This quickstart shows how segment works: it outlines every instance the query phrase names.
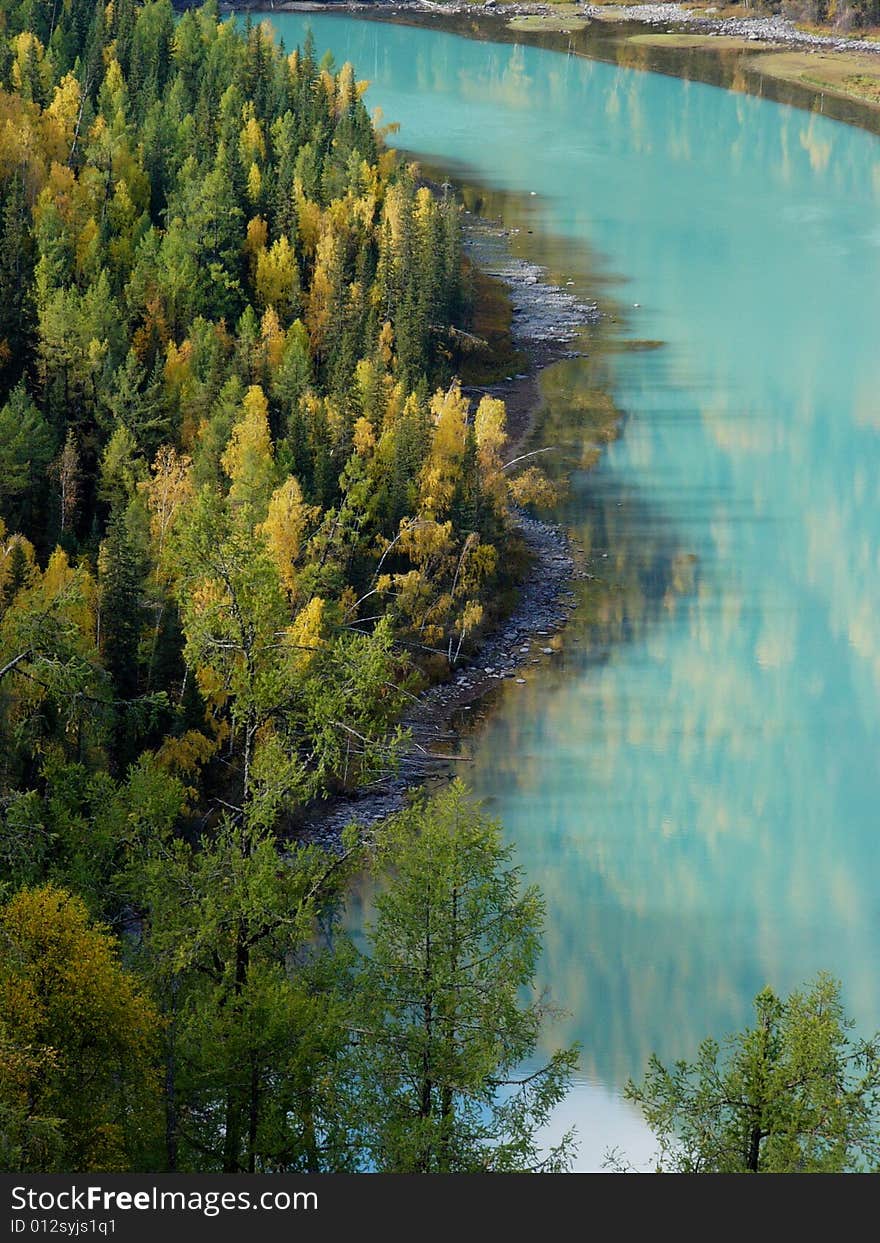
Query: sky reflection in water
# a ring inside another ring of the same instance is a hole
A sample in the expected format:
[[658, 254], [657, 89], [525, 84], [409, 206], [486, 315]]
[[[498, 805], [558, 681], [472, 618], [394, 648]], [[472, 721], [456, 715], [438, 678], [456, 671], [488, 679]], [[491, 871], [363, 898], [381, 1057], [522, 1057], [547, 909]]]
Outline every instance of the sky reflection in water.
[[786, 991], [823, 967], [842, 977], [849, 1006], [862, 1026], [880, 1024], [877, 809], [880, 795], [880, 349], [880, 141], [825, 118], [702, 85], [525, 48], [476, 43], [433, 32], [329, 18], [277, 15], [272, 18], [292, 47], [311, 24], [318, 42], [374, 81], [368, 99], [401, 125], [399, 143], [442, 163], [461, 162], [490, 187], [512, 192], [505, 218], [554, 240], [553, 255], [580, 288], [591, 278], [594, 251], [629, 281], [616, 295], [632, 305], [631, 335], [668, 342], [660, 351], [619, 354], [546, 372], [547, 420], [570, 446], [580, 438], [578, 406], [600, 367], [628, 421], [594, 475], [577, 474], [566, 514], [584, 544], [598, 550], [603, 588], [591, 590], [555, 671], [508, 688], [472, 745], [471, 783], [505, 822], [529, 878], [540, 882], [549, 903], [543, 980], [570, 1013], [550, 1035], [583, 1042], [584, 1084], [567, 1106], [583, 1134], [582, 1164], [594, 1169], [608, 1145], [644, 1152], [634, 1117], [619, 1099], [620, 1087], [656, 1049], [664, 1058], [692, 1053], [702, 1035], [724, 1033], [748, 1020], [750, 997], [766, 982]]

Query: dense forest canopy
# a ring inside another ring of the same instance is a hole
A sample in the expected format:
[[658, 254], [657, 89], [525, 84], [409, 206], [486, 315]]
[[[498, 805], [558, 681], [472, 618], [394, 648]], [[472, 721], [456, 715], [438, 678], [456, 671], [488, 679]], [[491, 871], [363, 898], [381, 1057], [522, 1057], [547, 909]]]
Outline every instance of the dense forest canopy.
[[[539, 1139], [577, 1064], [573, 1049], [533, 1062], [548, 1004], [534, 990], [544, 911], [540, 893], [524, 884], [499, 831], [456, 782], [381, 825], [369, 842], [352, 826], [332, 853], [297, 838], [295, 812], [325, 794], [369, 782], [396, 762], [402, 706], [413, 689], [450, 669], [488, 617], [515, 559], [510, 503], [548, 493], [536, 470], [508, 477], [504, 403], [485, 396], [474, 409], [455, 378], [469, 313], [457, 207], [397, 157], [369, 117], [352, 67], [277, 45], [268, 27], [220, 20], [214, 4], [176, 18], [168, 1], [0, 3], [0, 1168], [30, 1172], [86, 1170], [463, 1172], [567, 1169], [574, 1137], [546, 1147]], [[821, 976], [810, 993], [757, 998], [758, 1026], [669, 1069], [654, 1058], [643, 1086], [628, 1088], [659, 1138], [659, 1168], [698, 1170], [836, 1170], [877, 1164], [878, 1043], [850, 1041], [836, 983]], [[340, 931], [339, 911], [356, 872], [367, 867], [379, 883], [363, 955]]]
[[[361, 967], [342, 936], [325, 937], [362, 849], [353, 836], [334, 854], [290, 839], [291, 813], [323, 794], [365, 783], [395, 764], [401, 707], [416, 686], [449, 668], [483, 622], [512, 545], [507, 496], [528, 494], [529, 473], [510, 484], [504, 469], [505, 407], [485, 397], [474, 410], [454, 377], [468, 306], [457, 205], [420, 182], [371, 123], [353, 67], [277, 45], [269, 27], [220, 20], [213, 4], [176, 18], [168, 1], [20, 3], [0, 3], [0, 1007], [0, 1156], [5, 1169], [358, 1169], [376, 1145], [356, 1091], [367, 1035], [351, 1046]], [[442, 1120], [406, 1158], [411, 1168], [489, 1168], [489, 1137], [452, 1153], [459, 1108], [445, 1092]], [[528, 896], [510, 951], [531, 964], [539, 910]], [[441, 1102], [384, 1083], [401, 1118], [435, 1113]], [[549, 1064], [545, 1099], [557, 1096], [569, 1062]], [[529, 1153], [526, 1103], [509, 1141]], [[492, 838], [483, 859], [489, 874], [505, 862]], [[369, 1002], [378, 1041], [386, 1017]], [[476, 1071], [486, 1084], [495, 1068], [490, 1057]], [[513, 879], [505, 898], [520, 909]]]
[[[465, 312], [457, 207], [422, 187], [371, 126], [352, 67], [318, 63], [310, 46], [287, 54], [264, 27], [220, 22], [211, 6], [176, 19], [168, 2], [4, 7], [0, 269], [0, 670], [3, 785], [9, 813], [28, 797], [46, 835], [51, 790], [125, 779], [130, 764], [143, 761], [186, 782], [194, 806], [216, 795], [240, 809], [264, 786], [260, 756], [284, 754], [287, 769], [264, 819], [333, 785], [356, 783], [387, 763], [393, 725], [410, 669], [447, 663], [482, 623], [487, 596], [497, 587], [507, 524], [503, 405], [485, 398], [474, 413], [453, 378], [455, 323]], [[81, 792], [64, 814], [85, 814]]]

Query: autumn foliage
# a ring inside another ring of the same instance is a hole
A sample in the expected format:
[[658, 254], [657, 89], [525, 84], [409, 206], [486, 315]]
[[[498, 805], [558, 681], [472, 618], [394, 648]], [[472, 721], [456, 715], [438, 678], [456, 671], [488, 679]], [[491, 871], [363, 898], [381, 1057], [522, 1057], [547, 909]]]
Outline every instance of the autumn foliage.
[[[165, 1126], [164, 1162], [177, 1169], [203, 1147], [204, 1168], [248, 1168], [277, 1143], [277, 1160], [319, 1162], [314, 1138], [247, 1138], [245, 1087], [206, 1071], [206, 1031], [268, 1076], [290, 1029], [269, 1049], [247, 1044], [248, 1024], [267, 1009], [299, 1014], [305, 994], [286, 988], [285, 966], [338, 895], [337, 863], [291, 847], [284, 859], [303, 884], [275, 885], [279, 836], [290, 838], [315, 800], [379, 780], [396, 766], [406, 696], [467, 653], [504, 585], [511, 535], [504, 404], [469, 399], [455, 378], [467, 308], [457, 204], [433, 193], [372, 126], [353, 67], [278, 47], [269, 26], [221, 21], [213, 4], [175, 18], [168, 0], [38, 6], [0, 0], [0, 900], [0, 1095], [8, 1165], [24, 1168], [123, 1168], [142, 1160]], [[151, 1114], [158, 1065], [189, 1101], [166, 1089], [164, 1124]], [[200, 940], [218, 909], [217, 876], [227, 885], [210, 954]], [[204, 912], [200, 928], [177, 925], [187, 901]], [[192, 941], [190, 960], [172, 943], [171, 928]], [[292, 1060], [289, 1075], [309, 1078], [311, 1063]]]

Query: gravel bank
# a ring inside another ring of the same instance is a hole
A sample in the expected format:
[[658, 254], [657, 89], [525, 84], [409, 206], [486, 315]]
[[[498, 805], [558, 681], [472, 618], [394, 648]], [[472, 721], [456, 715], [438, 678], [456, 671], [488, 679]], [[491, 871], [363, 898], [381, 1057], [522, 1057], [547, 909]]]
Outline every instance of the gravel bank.
[[[700, 17], [678, 3], [614, 6], [615, 20], [639, 22], [653, 27], [674, 25], [678, 30], [683, 28], [713, 34], [719, 34], [754, 41], [764, 41], [789, 46], [798, 46], [854, 52], [858, 51], [880, 53], [880, 44], [873, 40], [846, 38], [832, 34], [816, 34], [798, 30], [792, 22], [780, 16], [744, 18], [716, 18], [707, 12]], [[602, 6], [585, 5], [580, 11], [586, 17], [601, 20], [605, 11]]]
[[462, 767], [443, 756], [454, 739], [451, 719], [456, 713], [466, 711], [507, 679], [524, 686], [531, 677], [540, 676], [540, 667], [557, 658], [558, 639], [577, 601], [571, 583], [589, 576], [563, 528], [519, 513], [515, 523], [533, 559], [533, 569], [522, 585], [516, 607], [501, 626], [485, 638], [475, 656], [458, 664], [452, 680], [427, 689], [401, 722], [411, 733], [412, 741], [401, 761], [399, 773], [349, 799], [336, 799], [314, 806], [300, 837], [337, 850], [343, 829], [351, 822], [367, 827], [403, 808], [408, 790], [448, 769]]
[[[426, 690], [401, 721], [413, 739], [401, 760], [399, 772], [379, 785], [362, 790], [355, 797], [314, 804], [300, 836], [331, 849], [338, 848], [341, 832], [353, 820], [366, 828], [403, 807], [408, 789], [458, 764], [442, 757], [455, 737], [451, 718], [472, 706], [507, 679], [521, 686], [540, 673], [540, 667], [557, 658], [561, 634], [576, 603], [573, 582], [590, 577], [583, 557], [563, 527], [539, 520], [521, 510], [514, 510], [514, 525], [529, 552], [532, 567], [520, 587], [515, 610], [493, 631], [484, 637], [474, 655], [460, 661], [449, 680]], [[583, 326], [599, 319], [599, 308], [548, 282], [544, 269], [510, 254], [508, 230], [469, 214], [465, 217], [464, 244], [472, 261], [505, 285], [513, 311], [511, 333], [516, 344], [530, 359], [529, 373], [486, 388], [466, 390], [475, 397], [487, 391], [521, 407], [526, 396], [532, 412], [538, 397], [536, 373], [551, 362], [582, 353], [571, 348]], [[511, 453], [529, 429], [523, 420], [510, 428], [514, 442]]]
[[597, 304], [584, 302], [569, 291], [547, 282], [545, 271], [538, 265], [510, 254], [509, 239], [516, 231], [507, 231], [465, 211], [463, 237], [465, 250], [472, 262], [488, 275], [499, 280], [506, 286], [512, 309], [512, 334], [515, 344], [533, 355], [537, 352], [543, 361], [544, 351], [548, 349], [557, 356], [573, 353], [563, 347], [575, 340], [584, 325], [597, 322], [600, 316]]
[[[613, 5], [614, 21], [629, 21], [653, 27], [672, 26], [678, 31], [689, 30], [787, 46], [880, 54], [880, 43], [872, 40], [842, 37], [833, 33], [817, 34], [798, 30], [792, 22], [780, 16], [768, 16], [717, 18], [707, 9], [701, 16], [683, 6], [676, 0], [667, 3], [624, 5]], [[481, 12], [502, 17], [528, 16], [543, 17], [559, 16], [554, 6], [540, 3], [498, 3], [488, 0], [482, 5], [466, 4], [457, 0], [441, 3], [429, 0], [326, 0], [322, 3], [314, 0], [245, 0], [237, 5], [221, 4], [223, 11], [259, 9], [317, 12], [335, 9], [354, 12], [417, 13], [444, 15], [456, 15]], [[577, 16], [600, 21], [609, 17], [609, 7], [586, 4], [579, 7]], [[177, 7], [187, 7], [188, 0], [176, 0]]]

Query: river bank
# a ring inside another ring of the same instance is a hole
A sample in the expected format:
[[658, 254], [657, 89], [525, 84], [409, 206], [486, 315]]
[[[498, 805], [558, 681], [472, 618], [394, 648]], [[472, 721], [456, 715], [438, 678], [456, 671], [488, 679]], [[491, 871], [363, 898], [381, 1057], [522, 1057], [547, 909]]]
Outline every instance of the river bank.
[[[335, 799], [308, 809], [300, 833], [331, 848], [338, 844], [343, 827], [354, 820], [365, 827], [400, 809], [410, 788], [458, 767], [459, 758], [445, 755], [455, 741], [454, 719], [469, 711], [506, 679], [525, 685], [543, 663], [554, 659], [573, 599], [572, 583], [593, 577], [593, 569], [562, 528], [519, 513], [515, 525], [530, 567], [519, 587], [516, 608], [494, 629], [483, 637], [477, 649], [447, 680], [424, 691], [402, 722], [412, 736], [396, 774], [350, 799]], [[521, 371], [493, 383], [467, 385], [466, 390], [476, 401], [484, 392], [505, 399], [508, 412], [508, 458], [520, 451], [531, 435], [540, 401], [538, 374], [548, 364], [574, 355], [579, 326], [599, 318], [596, 305], [578, 302], [567, 289], [548, 282], [539, 267], [511, 253], [507, 231], [499, 224], [464, 211], [465, 248], [471, 261], [490, 279], [501, 284], [510, 305], [512, 342], [528, 361]], [[617, 45], [635, 49], [640, 62], [629, 67], [657, 68], [648, 61], [654, 51], [690, 57], [695, 46], [682, 29], [699, 30], [699, 51], [709, 44], [713, 59], [729, 61], [732, 52], [741, 58], [744, 49], [791, 47], [796, 41], [824, 48], [833, 41], [819, 36], [790, 37], [794, 28], [781, 20], [693, 17], [676, 5], [614, 6], [614, 18], [594, 5], [578, 8], [588, 30], [591, 25], [613, 33]], [[401, 4], [365, 4], [350, 0], [328, 4], [283, 0], [276, 10], [308, 12], [344, 11], [381, 21], [443, 28], [481, 38], [555, 46], [568, 38], [567, 51], [590, 57], [603, 49], [573, 45], [576, 34], [563, 25], [559, 7], [522, 4], [496, 5], [491, 8], [410, 0]], [[662, 33], [658, 28], [671, 21], [676, 31]], [[521, 23], [527, 18], [538, 22], [524, 29]]]
[[776, 100], [880, 133], [880, 37], [874, 31], [857, 36], [824, 28], [806, 28], [784, 17], [755, 15], [740, 9], [687, 6], [675, 2], [645, 5], [564, 3], [542, 4], [515, 3], [473, 4], [460, 0], [438, 3], [433, 0], [378, 0], [369, 4], [359, 0], [282, 0], [267, 9], [262, 0], [245, 0], [243, 4], [225, 6], [228, 12], [253, 10], [283, 13], [347, 13], [369, 20], [434, 27], [486, 41], [528, 43], [573, 55], [704, 82]]
[[353, 821], [365, 829], [404, 807], [408, 793], [427, 781], [452, 774], [462, 761], [443, 744], [455, 742], [454, 716], [471, 710], [496, 689], [499, 683], [510, 678], [523, 687], [559, 654], [562, 633], [575, 604], [574, 582], [591, 577], [582, 553], [562, 526], [541, 521], [521, 512], [515, 517], [515, 528], [529, 555], [531, 567], [519, 586], [517, 604], [502, 624], [483, 638], [476, 652], [457, 666], [451, 680], [438, 683], [420, 695], [400, 724], [411, 734], [395, 773], [344, 798], [335, 798], [308, 808], [297, 837], [333, 850], [339, 848], [343, 829]]
[[762, 15], [719, 13], [716, 6], [687, 6], [674, 0], [650, 4], [624, 4], [612, 0], [599, 4], [567, 3], [499, 3], [489, 0], [482, 4], [461, 0], [327, 0], [281, 0], [267, 5], [259, 0], [247, 3], [221, 6], [230, 9], [253, 9], [288, 12], [326, 12], [335, 10], [360, 14], [374, 12], [378, 14], [416, 13], [443, 16], [453, 15], [488, 16], [506, 21], [528, 18], [544, 19], [544, 29], [570, 33], [571, 26], [583, 28], [583, 20], [610, 23], [637, 23], [651, 27], [670, 26], [751, 41], [758, 41], [778, 45], [880, 53], [880, 35], [865, 37], [829, 29], [805, 28], [782, 14]]
[[[880, 249], [874, 245], [876, 143], [868, 134], [739, 94], [541, 51], [505, 27], [505, 47], [442, 35], [433, 17], [421, 28], [312, 18], [317, 49], [331, 48], [375, 81], [369, 97], [402, 125], [400, 143], [493, 192], [489, 216], [523, 228], [514, 248], [545, 263], [559, 285], [574, 275], [580, 290], [635, 305], [624, 331], [667, 342], [662, 350], [612, 353], [590, 344], [591, 359], [565, 361], [544, 373], [539, 443], [557, 443], [581, 424], [583, 389], [608, 387], [627, 414], [625, 430], [591, 478], [576, 472], [564, 515], [583, 548], [608, 550], [605, 594], [584, 583], [557, 656], [524, 687], [506, 678], [463, 738], [457, 771], [500, 822], [525, 876], [546, 895], [547, 925], [539, 982], [569, 1013], [552, 1019], [547, 1044], [580, 1041], [583, 1077], [560, 1111], [559, 1130], [574, 1123], [582, 1137], [580, 1169], [598, 1169], [609, 1146], [635, 1152], [634, 1125], [621, 1091], [654, 1051], [666, 1062], [693, 1056], [701, 1039], [743, 1027], [754, 995], [767, 981], [787, 992], [822, 965], [847, 981], [847, 1002], [866, 1032], [878, 1013], [873, 909], [877, 742], [875, 504], [877, 353], [871, 349]], [[667, 50], [627, 43], [616, 49], [642, 68]], [[303, 39], [309, 22], [279, 19], [288, 47]], [[702, 74], [710, 54], [686, 51], [684, 63]], [[743, 61], [740, 52], [718, 52], [712, 62]]]
[[[354, 821], [365, 829], [404, 807], [408, 793], [427, 780], [451, 773], [461, 760], [447, 753], [456, 736], [453, 718], [470, 711], [508, 679], [523, 688], [559, 655], [564, 629], [577, 600], [574, 584], [594, 578], [594, 566], [563, 525], [542, 520], [518, 507], [512, 507], [511, 537], [520, 542], [528, 568], [516, 587], [516, 603], [498, 624], [481, 637], [474, 651], [457, 661], [448, 678], [428, 688], [415, 701], [400, 723], [410, 736], [396, 772], [346, 798], [317, 802], [307, 809], [299, 836], [329, 849], [338, 849], [343, 829]], [[485, 393], [505, 400], [508, 416], [508, 434], [505, 455], [509, 460], [526, 451], [541, 403], [539, 376], [542, 369], [564, 359], [583, 356], [578, 344], [583, 328], [600, 320], [599, 307], [550, 282], [542, 267], [510, 253], [510, 232], [501, 225], [464, 210], [463, 239], [466, 258], [489, 281], [503, 288], [509, 313], [511, 342], [516, 356], [525, 360], [523, 371], [492, 383], [464, 385], [463, 390], [476, 401]]]

